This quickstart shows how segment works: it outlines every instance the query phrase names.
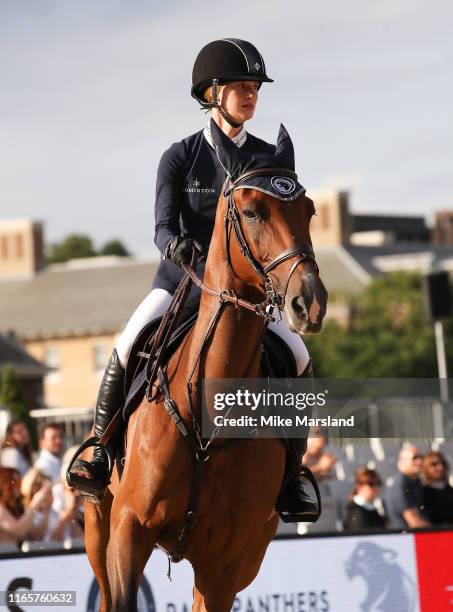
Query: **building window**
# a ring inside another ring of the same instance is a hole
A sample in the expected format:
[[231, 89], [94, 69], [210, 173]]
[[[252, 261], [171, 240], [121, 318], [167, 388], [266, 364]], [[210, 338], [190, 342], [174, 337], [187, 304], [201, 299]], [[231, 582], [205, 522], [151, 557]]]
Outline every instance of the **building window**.
[[107, 365], [109, 356], [107, 346], [104, 344], [94, 345], [93, 349], [94, 371], [103, 371]]
[[54, 371], [59, 370], [60, 366], [60, 357], [59, 350], [54, 347], [48, 347], [45, 349], [44, 360], [46, 365], [49, 370]]
[[327, 205], [321, 205], [318, 210], [318, 214], [320, 218], [320, 222], [322, 229], [328, 229], [330, 224], [330, 218], [329, 209]]
[[16, 234], [15, 238], [16, 248], [16, 255], [18, 259], [22, 259], [24, 255], [24, 244], [23, 235], [19, 234]]
[[4, 236], [0, 236], [0, 250], [1, 258], [3, 259], [7, 259], [8, 257], [8, 240], [7, 236], [3, 235]]

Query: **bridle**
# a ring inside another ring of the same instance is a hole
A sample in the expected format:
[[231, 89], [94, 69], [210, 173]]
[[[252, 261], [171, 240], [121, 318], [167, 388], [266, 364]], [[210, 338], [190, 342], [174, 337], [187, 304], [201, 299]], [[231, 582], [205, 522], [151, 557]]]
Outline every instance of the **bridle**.
[[[244, 173], [233, 181], [227, 180], [224, 186], [224, 195], [227, 199], [227, 209], [224, 219], [224, 227], [227, 264], [234, 276], [244, 283], [236, 273], [233, 267], [230, 253], [231, 231], [233, 230], [241, 251], [257, 274], [261, 277], [266, 295], [266, 299], [262, 306], [273, 306], [281, 310], [284, 306], [287, 289], [293, 273], [300, 264], [308, 261], [312, 262], [317, 273], [319, 271], [311, 245], [303, 244], [295, 244], [286, 249], [265, 266], [256, 259], [245, 236], [240, 218], [240, 214], [235, 201], [234, 194], [235, 190], [244, 185], [249, 180], [258, 176], [271, 176], [276, 175], [297, 180], [297, 175], [294, 171], [271, 167], [267, 168], [252, 170]], [[268, 274], [282, 263], [294, 257], [298, 257], [292, 266], [285, 284], [283, 294], [275, 290], [272, 279]], [[232, 290], [223, 290], [224, 294]], [[259, 308], [260, 313], [264, 310]]]
[[[245, 236], [240, 219], [240, 213], [237, 207], [234, 196], [235, 190], [244, 185], [249, 180], [258, 176], [271, 176], [276, 175], [297, 180], [297, 174], [290, 170], [269, 167], [245, 172], [233, 181], [227, 179], [224, 185], [224, 195], [227, 199], [227, 208], [224, 220], [224, 228], [227, 264], [233, 274], [241, 283], [245, 284], [236, 273], [232, 264], [230, 249], [231, 239], [231, 231], [233, 230], [241, 251], [257, 274], [262, 278], [266, 299], [262, 302], [255, 304], [238, 297], [232, 289], [225, 289], [218, 291], [208, 287], [197, 276], [192, 266], [183, 266], [185, 271], [202, 291], [218, 297], [220, 302], [232, 302], [236, 307], [240, 306], [252, 310], [257, 314], [269, 320], [276, 320], [269, 312], [268, 306], [274, 307], [281, 311], [284, 307], [287, 289], [293, 273], [300, 264], [308, 261], [312, 262], [317, 273], [319, 270], [312, 247], [306, 244], [295, 244], [283, 251], [268, 264], [264, 266], [256, 259]], [[283, 295], [276, 291], [269, 273], [285, 261], [297, 257], [291, 268], [284, 286]]]

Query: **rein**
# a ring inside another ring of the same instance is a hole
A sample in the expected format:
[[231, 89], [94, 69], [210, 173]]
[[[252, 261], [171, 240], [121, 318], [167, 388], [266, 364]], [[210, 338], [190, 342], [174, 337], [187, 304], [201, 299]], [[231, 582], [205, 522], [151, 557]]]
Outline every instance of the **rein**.
[[253, 303], [237, 296], [233, 289], [216, 290], [209, 287], [199, 278], [193, 268], [183, 265], [184, 271], [201, 290], [211, 296], [218, 297], [220, 303], [228, 302], [233, 304], [235, 308], [241, 307], [249, 310], [269, 321], [276, 321], [275, 317], [265, 309], [269, 306], [274, 305], [267, 299], [259, 303]]

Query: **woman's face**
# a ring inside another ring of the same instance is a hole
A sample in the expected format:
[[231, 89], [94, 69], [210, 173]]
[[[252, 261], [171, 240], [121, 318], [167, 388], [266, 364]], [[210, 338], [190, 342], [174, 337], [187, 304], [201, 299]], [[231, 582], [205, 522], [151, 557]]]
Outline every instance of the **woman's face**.
[[441, 483], [447, 481], [448, 477], [447, 470], [447, 465], [445, 461], [442, 456], [435, 456], [433, 457], [428, 457], [425, 461], [425, 469], [424, 471], [426, 480], [428, 484], [433, 483]]
[[357, 494], [361, 496], [365, 501], [370, 502], [375, 500], [379, 495], [381, 488], [380, 482], [373, 478], [370, 478], [369, 480], [358, 485], [357, 486]]
[[258, 97], [258, 91], [259, 83], [255, 81], [238, 81], [229, 83], [221, 87], [219, 94], [219, 100], [222, 107], [231, 118], [236, 122], [241, 124], [253, 117]]
[[13, 428], [11, 433], [14, 440], [20, 447], [30, 442], [30, 437], [29, 432], [26, 426], [22, 423], [16, 423]]

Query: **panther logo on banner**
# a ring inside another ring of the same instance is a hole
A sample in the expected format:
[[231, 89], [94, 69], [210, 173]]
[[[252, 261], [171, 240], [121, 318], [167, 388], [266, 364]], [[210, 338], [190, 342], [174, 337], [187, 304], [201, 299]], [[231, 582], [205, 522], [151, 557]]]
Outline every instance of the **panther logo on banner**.
[[372, 542], [360, 542], [344, 565], [345, 571], [349, 581], [358, 576], [364, 580], [367, 588], [366, 598], [361, 604], [360, 609], [364, 612], [373, 612], [377, 611], [388, 612], [414, 612], [416, 603], [416, 586], [413, 580], [398, 562], [398, 555], [396, 551], [388, 548], [384, 548]]

